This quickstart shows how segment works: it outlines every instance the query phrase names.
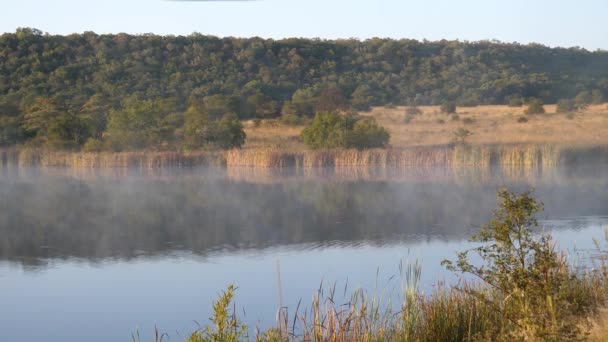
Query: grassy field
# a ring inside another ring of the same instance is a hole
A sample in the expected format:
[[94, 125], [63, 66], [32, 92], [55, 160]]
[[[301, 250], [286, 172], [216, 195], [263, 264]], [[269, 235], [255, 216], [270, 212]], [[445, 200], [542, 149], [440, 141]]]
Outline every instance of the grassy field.
[[[391, 134], [390, 144], [394, 147], [428, 146], [448, 144], [452, 141], [454, 131], [463, 126], [474, 134], [467, 141], [473, 144], [547, 144], [588, 145], [602, 145], [608, 143], [608, 104], [590, 106], [584, 110], [567, 115], [563, 113], [556, 113], [556, 105], [545, 105], [546, 114], [524, 115], [525, 107], [492, 106], [462, 107], [457, 108], [458, 120], [454, 120], [451, 115], [441, 113], [438, 106], [420, 106], [421, 114], [413, 116], [410, 121], [406, 122], [406, 107], [385, 108], [377, 107], [368, 112], [360, 113], [362, 115], [375, 117], [380, 125], [384, 126]], [[304, 126], [288, 126], [276, 120], [265, 120], [257, 127], [253, 121], [245, 122], [245, 130], [247, 134], [246, 149], [268, 148], [276, 148], [292, 150], [302, 150], [306, 148], [298, 137]], [[525, 117], [529, 122], [517, 122], [520, 117]]]

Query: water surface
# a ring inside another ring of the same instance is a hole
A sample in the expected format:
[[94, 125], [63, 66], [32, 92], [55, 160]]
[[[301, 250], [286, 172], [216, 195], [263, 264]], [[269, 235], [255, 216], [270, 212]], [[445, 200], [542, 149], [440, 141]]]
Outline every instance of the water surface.
[[277, 279], [279, 267], [284, 305], [294, 309], [301, 297], [306, 305], [320, 286], [331, 286], [387, 290], [399, 288], [399, 262], [418, 260], [423, 264], [422, 287], [428, 291], [439, 281], [453, 278], [438, 265], [443, 258], [453, 258], [456, 251], [472, 246], [465, 240], [489, 219], [496, 204], [495, 191], [502, 185], [519, 192], [533, 187], [547, 209], [541, 215], [544, 230], [552, 230], [561, 248], [576, 256], [576, 251], [593, 248], [592, 237], [602, 239], [608, 218], [608, 169], [605, 165], [580, 166], [551, 170], [463, 170], [284, 170], [230, 169], [159, 170], [145, 173], [131, 170], [117, 170], [75, 173], [67, 170], [3, 170], [0, 177], [0, 317], [0, 327], [6, 340], [47, 340], [128, 341], [137, 329], [146, 341], [157, 327], [177, 340], [207, 321], [211, 302], [229, 282], [238, 286], [237, 307], [250, 326], [272, 327], [279, 302]]

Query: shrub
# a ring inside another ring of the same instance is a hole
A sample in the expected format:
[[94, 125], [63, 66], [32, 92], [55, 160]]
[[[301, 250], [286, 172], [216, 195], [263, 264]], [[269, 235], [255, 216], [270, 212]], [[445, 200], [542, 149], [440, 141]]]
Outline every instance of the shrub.
[[255, 118], [253, 121], [254, 127], [260, 127], [262, 123], [262, 119], [258, 118]]
[[574, 100], [570, 99], [562, 99], [557, 102], [557, 106], [556, 111], [559, 113], [564, 113], [571, 112], [576, 110], [576, 105]]
[[467, 125], [475, 123], [475, 119], [473, 118], [465, 118], [462, 120], [463, 124], [467, 124]]
[[574, 119], [575, 116], [573, 112], [568, 112], [570, 113], [566, 113], [565, 116], [566, 118], [570, 120]]
[[517, 121], [519, 123], [527, 123], [528, 121], [528, 119], [526, 117], [522, 116], [518, 118]]
[[422, 114], [422, 110], [421, 110], [416, 106], [408, 106], [407, 108], [406, 106], [405, 113], [408, 115], [418, 115]]
[[355, 148], [360, 149], [382, 147], [386, 145], [390, 138], [389, 134], [383, 127], [379, 126], [374, 118], [363, 118], [351, 115], [342, 116], [336, 113], [322, 112], [316, 114], [310, 125], [303, 130], [301, 135], [302, 139], [306, 145], [313, 149], [330, 148]]
[[347, 133], [347, 147], [350, 148], [362, 149], [371, 148], [378, 148], [385, 147], [391, 137], [384, 127], [379, 126], [374, 118], [370, 117], [357, 121], [354, 125], [352, 131]]
[[293, 114], [288, 114], [286, 115], [282, 115], [281, 118], [281, 122], [286, 125], [293, 126], [304, 125], [304, 118]]
[[445, 124], [445, 120], [441, 119], [437, 119], [436, 122], [436, 123], [441, 124]]
[[453, 121], [457, 121], [461, 119], [460, 118], [458, 114], [454, 114], [451, 116], [451, 120]]
[[100, 140], [92, 138], [89, 138], [85, 143], [81, 149], [85, 152], [100, 152], [100, 151], [104, 150], [104, 143]]
[[530, 115], [537, 114], [541, 114], [545, 113], [545, 110], [543, 105], [543, 101], [539, 99], [534, 98], [530, 100], [528, 104], [528, 108], [525, 110], [525, 114]]
[[[556, 252], [549, 234], [534, 235], [539, 226], [534, 215], [543, 209], [543, 205], [531, 197], [531, 192], [525, 192], [519, 195], [514, 194], [503, 188], [498, 191], [499, 208], [494, 212], [494, 218], [475, 235], [471, 240], [482, 245], [458, 254], [457, 262], [445, 260], [441, 263], [451, 270], [473, 275], [488, 286], [479, 288], [468, 287], [461, 289], [467, 294], [489, 304], [502, 318], [498, 323], [502, 325], [495, 329], [501, 333], [519, 340], [548, 340], [553, 341], [574, 339], [579, 335], [583, 319], [577, 312], [584, 310], [585, 302], [573, 300], [576, 278], [568, 269], [566, 261]], [[469, 263], [469, 252], [475, 252], [482, 264], [480, 266]]]
[[409, 124], [414, 118], [414, 115], [409, 114], [405, 116], [404, 121], [405, 124]]
[[587, 107], [593, 101], [591, 93], [588, 91], [581, 91], [574, 99], [574, 101], [576, 105], [577, 109], [583, 109]]
[[458, 144], [466, 144], [466, 140], [469, 136], [473, 135], [473, 133], [467, 129], [463, 128], [460, 128], [453, 132], [453, 143]]
[[519, 107], [523, 106], [523, 99], [520, 97], [513, 97], [508, 100], [508, 106], [511, 107]]
[[455, 113], [457, 108], [455, 103], [453, 102], [447, 102], [443, 104], [442, 104], [440, 108], [441, 112], [449, 114]]

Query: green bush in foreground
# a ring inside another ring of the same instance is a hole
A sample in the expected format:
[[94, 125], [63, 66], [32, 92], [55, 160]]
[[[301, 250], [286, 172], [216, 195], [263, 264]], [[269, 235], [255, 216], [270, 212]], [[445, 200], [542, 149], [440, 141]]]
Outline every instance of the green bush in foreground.
[[389, 134], [383, 127], [379, 126], [373, 117], [369, 117], [363, 118], [359, 116], [351, 115], [343, 116], [333, 112], [321, 112], [316, 114], [310, 125], [303, 130], [301, 136], [305, 144], [312, 149], [351, 148], [361, 149], [372, 148], [381, 148], [386, 146], [390, 138]]

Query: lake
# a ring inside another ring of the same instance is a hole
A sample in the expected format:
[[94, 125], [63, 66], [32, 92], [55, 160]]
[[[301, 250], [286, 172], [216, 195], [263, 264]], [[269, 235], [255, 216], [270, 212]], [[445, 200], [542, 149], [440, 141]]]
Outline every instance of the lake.
[[428, 291], [441, 281], [456, 281], [439, 263], [446, 258], [455, 258], [455, 252], [473, 246], [467, 239], [481, 225], [487, 223], [496, 204], [496, 190], [503, 185], [516, 192], [535, 188], [535, 196], [543, 201], [546, 209], [539, 217], [544, 230], [551, 231], [561, 249], [571, 254], [573, 262], [585, 263], [585, 251], [594, 248], [593, 237], [603, 243], [604, 231], [608, 226], [608, 165], [599, 164], [543, 170], [509, 169], [339, 169], [276, 170], [268, 169], [168, 169], [143, 172], [123, 169], [88, 171], [4, 168], [0, 172], [0, 328], [5, 341], [131, 341], [131, 334], [139, 332], [143, 341], [152, 340], [155, 327], [178, 340], [208, 321], [212, 302], [229, 283], [238, 286], [236, 304], [239, 314], [251, 327], [273, 327], [279, 302], [294, 310], [300, 299], [305, 307], [320, 287], [375, 290], [391, 293], [400, 287], [399, 265], [417, 260], [422, 264], [421, 286]]

